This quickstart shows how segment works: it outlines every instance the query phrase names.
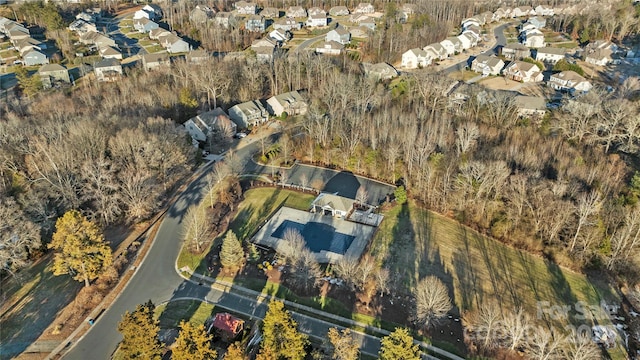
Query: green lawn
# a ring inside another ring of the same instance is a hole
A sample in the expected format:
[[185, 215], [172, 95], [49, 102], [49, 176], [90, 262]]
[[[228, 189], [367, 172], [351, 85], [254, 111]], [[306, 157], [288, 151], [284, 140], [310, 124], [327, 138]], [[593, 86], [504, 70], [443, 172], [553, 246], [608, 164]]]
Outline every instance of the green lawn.
[[134, 31], [132, 32], [126, 33], [125, 36], [126, 36], [133, 39], [143, 39], [147, 37], [147, 35], [142, 33], [136, 32], [138, 31]]
[[178, 300], [156, 306], [154, 318], [159, 319], [161, 328], [177, 328], [182, 320], [188, 321], [195, 325], [204, 324], [207, 318], [218, 312], [224, 312], [224, 310], [219, 310], [212, 304], [194, 300]]
[[157, 53], [163, 51], [164, 49], [162, 46], [158, 44], [156, 44], [149, 46], [145, 47], [145, 50], [149, 53]]
[[406, 289], [412, 288], [420, 278], [435, 274], [453, 289], [453, 300], [460, 309], [472, 309], [485, 300], [497, 299], [504, 308], [524, 307], [532, 315], [536, 315], [538, 301], [548, 301], [552, 305], [574, 305], [578, 300], [597, 305], [602, 298], [610, 302], [619, 300], [614, 290], [606, 284], [596, 281], [591, 281], [584, 275], [572, 272], [528, 253], [516, 250], [484, 236], [455, 221], [420, 208], [414, 204], [405, 204], [386, 211], [384, 220], [374, 238], [371, 248], [374, 255], [385, 263], [393, 273], [401, 273]]
[[575, 41], [568, 41], [570, 42], [566, 42], [550, 43], [549, 46], [551, 47], [564, 48], [571, 49], [575, 48], [579, 46]]
[[152, 40], [140, 40], [138, 43], [139, 45], [144, 47], [151, 46], [157, 44], [157, 42]]

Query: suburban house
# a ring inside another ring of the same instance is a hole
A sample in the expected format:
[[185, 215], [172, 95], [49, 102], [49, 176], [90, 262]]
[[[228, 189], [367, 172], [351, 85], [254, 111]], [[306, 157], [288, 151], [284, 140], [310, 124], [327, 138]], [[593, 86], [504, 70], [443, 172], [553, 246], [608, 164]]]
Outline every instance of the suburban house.
[[[257, 39], [252, 42], [251, 48], [256, 54], [256, 59], [262, 62], [269, 62], [273, 60], [273, 56], [278, 45], [277, 41], [270, 38], [263, 38], [261, 39]], [[278, 31], [277, 29], [273, 31]]]
[[266, 25], [264, 17], [260, 15], [258, 15], [252, 14], [254, 15], [249, 15], [246, 20], [245, 27], [248, 31], [257, 32], [264, 32], [266, 27]]
[[115, 59], [104, 59], [94, 65], [94, 70], [97, 80], [101, 82], [109, 82], [118, 81], [123, 74], [123, 70], [119, 60]]
[[543, 33], [537, 29], [530, 29], [532, 30], [527, 30], [521, 33], [520, 36], [522, 43], [526, 46], [532, 48], [539, 48], [545, 46], [545, 41]]
[[70, 77], [67, 69], [59, 64], [46, 64], [41, 67], [38, 71], [38, 75], [41, 81], [44, 88], [49, 88], [53, 87], [57, 83], [63, 83], [67, 84], [71, 83]]
[[325, 39], [327, 41], [334, 41], [342, 44], [346, 44], [350, 43], [351, 37], [351, 35], [349, 31], [344, 27], [340, 25], [339, 24], [336, 28], [330, 31], [326, 34]]
[[493, 13], [489, 11], [486, 11], [477, 16], [481, 21], [484, 24], [488, 24], [495, 21], [494, 19], [493, 21]]
[[479, 38], [478, 37], [470, 33], [465, 33], [458, 36], [462, 42], [463, 41], [463, 37], [467, 38], [469, 42], [471, 47], [476, 47], [479, 40]]
[[544, 28], [546, 25], [546, 19], [536, 16], [537, 17], [533, 17], [529, 18], [525, 24], [530, 24], [534, 26], [539, 29], [542, 28]]
[[168, 52], [173, 54], [187, 52], [191, 50], [191, 46], [185, 41], [176, 35], [175, 34], [171, 34], [161, 40], [162, 44]]
[[102, 58], [107, 58], [122, 59], [123, 57], [121, 51], [117, 48], [110, 46], [99, 47], [99, 53]]
[[307, 12], [303, 7], [299, 6], [290, 6], [286, 11], [286, 17], [293, 18], [300, 18], [307, 17]]
[[612, 51], [608, 49], [604, 48], [602, 49], [598, 49], [587, 55], [586, 54], [585, 61], [588, 63], [595, 65], [601, 66], [605, 66], [611, 62], [612, 62]]
[[97, 47], [110, 46], [116, 46], [116, 41], [100, 33], [91, 31], [81, 35], [79, 39], [81, 43], [89, 45], [96, 45]]
[[315, 49], [316, 53], [318, 53], [330, 55], [340, 55], [344, 49], [344, 45], [339, 43], [335, 41], [324, 41], [320, 46]]
[[319, 213], [326, 215], [331, 215], [338, 218], [346, 218], [351, 211], [353, 210], [355, 201], [351, 199], [334, 194], [326, 193], [322, 193], [312, 202], [311, 209], [312, 212]]
[[197, 50], [194, 50], [189, 52], [186, 56], [186, 58], [187, 62], [192, 63], [201, 63], [205, 62], [210, 58], [210, 54], [206, 51], [201, 49]]
[[515, 81], [528, 82], [539, 82], [543, 80], [542, 69], [539, 69], [537, 65], [531, 63], [520, 61], [513, 61], [504, 69], [503, 73], [506, 77]]
[[233, 4], [238, 14], [243, 15], [252, 15], [257, 13], [257, 5], [254, 3], [242, 1], [239, 1]]
[[322, 9], [318, 7], [313, 7], [309, 9], [308, 8], [307, 14], [308, 12], [308, 16], [317, 15], [321, 15], [326, 17], [327, 13]]
[[554, 14], [554, 10], [552, 7], [544, 5], [539, 5], [535, 7], [534, 12], [535, 10], [536, 15], [541, 16], [553, 16]]
[[186, 121], [184, 125], [189, 134], [195, 141], [202, 142], [210, 141], [216, 133], [221, 133], [225, 136], [233, 136], [237, 131], [237, 126], [222, 109], [218, 107], [217, 109], [202, 113]]
[[278, 8], [270, 7], [265, 7], [260, 13], [260, 15], [264, 16], [266, 18], [275, 19], [280, 18], [280, 10], [276, 9]]
[[521, 32], [524, 31], [535, 29], [538, 27], [528, 22], [525, 22], [519, 26], [519, 29]]
[[527, 96], [521, 96], [519, 95], [515, 97], [514, 102], [520, 117], [537, 117], [542, 116], [547, 112], [546, 102], [545, 98], [541, 97]]
[[597, 40], [593, 42], [591, 42], [585, 46], [585, 51], [586, 53], [590, 53], [596, 51], [596, 50], [605, 49], [609, 50], [613, 53], [617, 52], [619, 50], [618, 46], [610, 41], [601, 40]]
[[492, 16], [493, 21], [497, 21], [502, 19], [510, 17], [511, 11], [511, 9], [507, 8], [501, 8], [503, 7], [499, 8], [493, 13], [493, 18]]
[[157, 53], [153, 54], [146, 54], [142, 55], [142, 63], [144, 71], [151, 71], [161, 67], [166, 67], [170, 66], [170, 60], [169, 56], [165, 53]]
[[519, 43], [511, 43], [504, 46], [501, 50], [501, 54], [508, 60], [520, 60], [525, 58], [530, 57], [531, 52], [529, 48]]
[[535, 15], [535, 12], [531, 6], [521, 6], [513, 9], [511, 13], [511, 17], [515, 18], [518, 17], [523, 17], [533, 15]]
[[27, 52], [31, 50], [41, 50], [46, 49], [46, 45], [38, 40], [37, 40], [30, 37], [22, 39], [15, 41], [14, 46], [22, 56]]
[[425, 67], [431, 64], [432, 58], [433, 57], [429, 56], [425, 50], [418, 48], [407, 50], [402, 56], [401, 67], [409, 69], [414, 69], [420, 67]]
[[446, 49], [439, 43], [434, 43], [424, 47], [423, 50], [427, 52], [431, 51], [431, 52], [436, 55], [432, 58], [435, 60], [443, 60], [447, 58], [448, 56]]
[[213, 19], [215, 23], [222, 27], [227, 28], [231, 25], [232, 13], [228, 12], [218, 12]]
[[151, 18], [149, 19], [154, 20], [158, 20], [162, 18], [163, 14], [162, 10], [159, 5], [153, 4], [146, 4], [141, 10], [145, 11], [150, 14]]
[[392, 66], [386, 63], [379, 63], [375, 64], [365, 63], [361, 63], [363, 68], [365, 76], [369, 78], [374, 80], [379, 81], [389, 80], [398, 76], [399, 74], [397, 70]]
[[233, 106], [228, 111], [231, 120], [235, 122], [238, 128], [246, 128], [250, 126], [254, 126], [267, 121], [268, 119], [268, 112], [258, 99]]
[[213, 322], [208, 330], [210, 334], [213, 329], [217, 335], [225, 342], [230, 342], [236, 338], [244, 329], [244, 321], [228, 313], [217, 313], [214, 318]]
[[375, 7], [370, 3], [359, 3], [356, 7], [353, 12], [355, 14], [371, 14], [375, 13]]
[[312, 15], [311, 13], [308, 17], [306, 24], [307, 27], [322, 27], [327, 26], [328, 22], [328, 19], [326, 15], [322, 14], [318, 14]]
[[455, 48], [454, 44], [449, 39], [445, 39], [439, 43], [445, 50], [448, 56], [454, 55], [456, 51]]
[[301, 28], [301, 24], [297, 21], [291, 18], [288, 18], [284, 17], [286, 18], [281, 18], [275, 21], [273, 25], [273, 28], [279, 30], [289, 31], [298, 30]]
[[350, 32], [352, 38], [359, 38], [363, 39], [368, 38], [372, 30], [368, 28], [363, 26], [356, 26], [358, 27], [353, 27], [349, 28], [349, 32]]
[[280, 94], [267, 99], [267, 109], [269, 113], [275, 116], [281, 116], [284, 112], [288, 115], [305, 115], [307, 111], [308, 107], [307, 103], [304, 98], [300, 95], [298, 91], [293, 91], [281, 94]]
[[151, 30], [148, 35], [150, 39], [155, 40], [159, 40], [160, 37], [166, 34], [167, 36], [171, 33], [170, 32], [162, 28], [158, 28], [158, 29]]
[[549, 47], [543, 47], [535, 50], [535, 59], [542, 62], [551, 64], [555, 64], [559, 61], [565, 58], [566, 53], [565, 49]]
[[150, 20], [145, 18], [140, 18], [142, 19], [136, 19], [133, 21], [133, 25], [136, 30], [141, 33], [147, 33], [154, 29], [160, 28], [158, 24]]
[[370, 17], [365, 17], [361, 19], [358, 24], [363, 27], [365, 27], [373, 31], [376, 29], [376, 24], [374, 19]]
[[577, 73], [573, 71], [563, 71], [559, 73], [552, 74], [548, 83], [549, 86], [556, 90], [562, 91], [566, 91], [572, 93], [579, 92], [588, 92], [592, 88], [592, 84], [587, 80], [583, 77]]
[[463, 50], [466, 50], [472, 47], [471, 39], [465, 34], [463, 34], [458, 36], [457, 37], [457, 38], [460, 43]]
[[471, 66], [471, 70], [475, 72], [481, 73], [485, 76], [492, 75], [499, 75], [501, 71], [505, 64], [503, 60], [497, 57], [480, 54], [473, 60]]
[[209, 7], [204, 5], [197, 5], [190, 13], [189, 18], [192, 23], [199, 24], [205, 23], [214, 17], [215, 11]]
[[97, 32], [97, 28], [95, 24], [87, 22], [81, 19], [78, 19], [71, 23], [68, 27], [69, 30], [77, 32], [78, 34], [82, 34], [90, 31]]
[[330, 7], [329, 14], [332, 16], [346, 16], [350, 14], [349, 9], [345, 6], [335, 6], [331, 8]]
[[29, 66], [48, 64], [49, 60], [45, 54], [37, 50], [31, 50], [29, 51], [23, 55], [23, 59], [24, 65]]
[[288, 31], [277, 29], [270, 31], [268, 35], [268, 36], [271, 40], [272, 39], [281, 44], [287, 41], [291, 38], [291, 33]]
[[480, 20], [474, 17], [472, 17], [470, 18], [464, 19], [461, 23], [461, 28], [464, 29], [465, 29], [471, 26], [479, 26], [481, 25]]

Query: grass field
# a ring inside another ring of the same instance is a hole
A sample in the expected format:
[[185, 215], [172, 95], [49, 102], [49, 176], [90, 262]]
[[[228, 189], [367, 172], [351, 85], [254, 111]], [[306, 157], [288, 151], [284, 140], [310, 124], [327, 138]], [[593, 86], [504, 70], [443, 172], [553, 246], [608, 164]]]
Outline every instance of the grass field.
[[[230, 224], [230, 227], [241, 241], [247, 240], [258, 230], [259, 226], [263, 223], [278, 209], [282, 206], [286, 206], [301, 210], [308, 210], [315, 196], [311, 194], [303, 194], [298, 192], [276, 188], [267, 187], [269, 188], [258, 188], [247, 191], [244, 195], [245, 199], [240, 204], [236, 216]], [[203, 252], [202, 254], [194, 255], [185, 249], [183, 249], [178, 258], [178, 269], [186, 265], [200, 273], [204, 273], [206, 266], [202, 260], [208, 251]], [[221, 242], [221, 238], [215, 240]]]
[[472, 309], [487, 299], [495, 299], [505, 308], [523, 307], [535, 316], [538, 301], [548, 301], [552, 305], [574, 305], [578, 300], [597, 305], [601, 300], [612, 301], [619, 300], [613, 289], [603, 282], [589, 279], [585, 276], [562, 268], [541, 258], [516, 250], [484, 236], [450, 219], [420, 208], [412, 203], [393, 208], [385, 213], [385, 220], [373, 240], [372, 252], [396, 273], [400, 273], [407, 289], [413, 287], [419, 279], [429, 275], [436, 275], [453, 290], [454, 301], [461, 310]]
[[177, 328], [182, 320], [188, 321], [195, 325], [199, 325], [204, 324], [205, 320], [214, 314], [220, 312], [224, 312], [224, 310], [219, 310], [212, 304], [194, 300], [178, 300], [156, 306], [155, 312], [155, 318], [159, 320], [161, 328]]

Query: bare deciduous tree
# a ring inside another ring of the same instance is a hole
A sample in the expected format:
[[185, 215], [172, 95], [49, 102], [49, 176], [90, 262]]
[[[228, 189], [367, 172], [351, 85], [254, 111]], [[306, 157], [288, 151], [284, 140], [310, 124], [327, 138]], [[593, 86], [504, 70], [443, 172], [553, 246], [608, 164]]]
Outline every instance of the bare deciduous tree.
[[476, 124], [470, 122], [466, 122], [461, 124], [456, 131], [456, 144], [457, 150], [459, 154], [463, 154], [467, 152], [472, 149], [476, 142], [480, 134], [479, 129]]
[[357, 190], [355, 199], [358, 204], [362, 205], [366, 205], [368, 201], [368, 192], [365, 187], [361, 185]]
[[306, 247], [306, 243], [301, 233], [295, 229], [289, 228], [285, 230], [283, 236], [283, 240], [287, 243], [278, 246], [277, 250], [278, 254], [282, 259], [285, 262], [291, 265], [296, 264], [302, 255], [302, 253]]
[[561, 336], [553, 331], [548, 330], [542, 327], [537, 327], [530, 333], [530, 337], [526, 344], [526, 352], [530, 358], [538, 360], [549, 360], [556, 359], [560, 353], [562, 342]]
[[327, 334], [327, 338], [331, 347], [331, 359], [338, 360], [358, 360], [360, 353], [360, 346], [356, 343], [355, 339], [351, 333], [351, 330], [347, 328], [340, 331], [336, 328], [330, 328]]
[[421, 280], [416, 286], [414, 290], [415, 304], [414, 316], [417, 323], [426, 328], [433, 326], [440, 319], [445, 316], [452, 306], [447, 287], [441, 280], [434, 276], [430, 276]]
[[209, 232], [210, 228], [210, 224], [206, 214], [206, 210], [204, 206], [192, 206], [187, 211], [184, 217], [183, 234], [183, 239], [195, 252], [200, 253], [204, 248], [204, 244], [208, 241], [210, 236]]
[[28, 264], [30, 252], [36, 250], [41, 246], [40, 229], [37, 225], [27, 218], [16, 202], [11, 199], [0, 199], [0, 233], [0, 271], [5, 271], [10, 274], [14, 275], [16, 271]]

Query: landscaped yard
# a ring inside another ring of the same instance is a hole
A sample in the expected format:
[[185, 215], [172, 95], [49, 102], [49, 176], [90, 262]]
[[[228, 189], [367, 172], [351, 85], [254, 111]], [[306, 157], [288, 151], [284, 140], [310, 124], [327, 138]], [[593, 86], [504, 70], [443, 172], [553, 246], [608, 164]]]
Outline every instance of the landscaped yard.
[[147, 52], [150, 53], [156, 53], [160, 52], [164, 50], [164, 48], [158, 44], [154, 44], [149, 46], [144, 47]]
[[465, 81], [465, 82], [477, 76], [478, 76], [482, 74], [476, 72], [465, 70], [461, 71], [456, 71], [449, 74], [449, 78], [450, 77], [456, 80]]
[[182, 320], [188, 321], [195, 325], [203, 325], [207, 318], [218, 312], [224, 312], [224, 310], [219, 310], [212, 304], [194, 300], [178, 300], [156, 306], [155, 317], [159, 319], [161, 328], [178, 328], [179, 324]]
[[420, 208], [413, 204], [395, 207], [385, 212], [385, 219], [373, 240], [372, 253], [395, 272], [400, 274], [406, 289], [413, 287], [419, 279], [429, 275], [436, 275], [452, 288], [455, 304], [462, 309], [474, 309], [480, 303], [489, 300], [497, 300], [506, 309], [522, 306], [535, 317], [538, 301], [547, 301], [554, 305], [574, 305], [578, 300], [597, 305], [604, 299], [610, 302], [619, 300], [613, 289], [604, 283], [559, 267], [538, 257], [516, 250], [484, 236], [453, 220]]

